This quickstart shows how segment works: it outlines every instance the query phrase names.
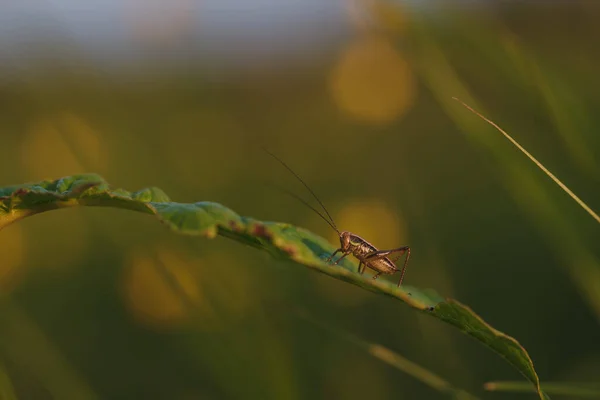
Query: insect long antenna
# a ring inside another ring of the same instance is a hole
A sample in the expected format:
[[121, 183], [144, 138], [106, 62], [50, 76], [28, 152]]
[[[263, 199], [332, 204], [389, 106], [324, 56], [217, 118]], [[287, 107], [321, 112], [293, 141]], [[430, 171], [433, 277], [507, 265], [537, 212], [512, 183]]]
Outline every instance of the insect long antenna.
[[294, 193], [284, 188], [271, 184], [270, 185], [279, 190], [296, 199], [309, 208], [317, 214], [333, 229], [339, 234], [340, 234], [339, 230], [320, 212], [302, 198]]
[[274, 154], [267, 150], [266, 148], [262, 147], [263, 151], [264, 151], [271, 156], [280, 163], [297, 178], [312, 195], [317, 201], [320, 205], [329, 219], [327, 219], [319, 212], [305, 201], [298, 196], [288, 191], [283, 190], [288, 194], [300, 201], [318, 214], [322, 218], [339, 234], [340, 232], [337, 227], [333, 219], [324, 205], [318, 197], [313, 191], [296, 172], [293, 171], [287, 164]]

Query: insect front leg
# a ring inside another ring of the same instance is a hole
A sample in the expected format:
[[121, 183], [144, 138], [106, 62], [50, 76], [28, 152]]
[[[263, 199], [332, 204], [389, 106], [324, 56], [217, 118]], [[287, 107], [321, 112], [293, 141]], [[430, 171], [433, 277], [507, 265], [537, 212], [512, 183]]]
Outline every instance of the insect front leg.
[[338, 257], [338, 260], [334, 263], [332, 264], [335, 265], [336, 265], [344, 258], [349, 254], [351, 253], [349, 252], [344, 253], [339, 259]]
[[367, 266], [366, 262], [363, 259], [359, 258], [358, 257], [359, 263], [357, 272], [362, 275], [364, 272]]
[[343, 249], [341, 248], [337, 249], [326, 261], [328, 263], [330, 262], [337, 253], [343, 251]]
[[[342, 252], [345, 251], [341, 248], [339, 249], [337, 249], [326, 261], [328, 264], [338, 252]], [[349, 252], [345, 252], [339, 259], [332, 264], [332, 265], [336, 265], [344, 258], [349, 254], [351, 253]]]
[[[359, 259], [359, 266], [358, 271], [361, 275], [364, 274], [365, 271], [367, 267], [370, 267], [365, 259]], [[362, 269], [361, 271], [361, 267], [362, 265]]]

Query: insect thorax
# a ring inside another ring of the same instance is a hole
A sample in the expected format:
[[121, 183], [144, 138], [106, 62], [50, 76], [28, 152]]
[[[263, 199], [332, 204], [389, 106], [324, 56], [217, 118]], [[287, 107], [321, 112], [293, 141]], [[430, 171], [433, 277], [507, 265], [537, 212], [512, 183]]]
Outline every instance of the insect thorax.
[[364, 239], [359, 236], [354, 234], [350, 234], [350, 248], [353, 255], [359, 258], [365, 257], [367, 255], [378, 250], [375, 247]]

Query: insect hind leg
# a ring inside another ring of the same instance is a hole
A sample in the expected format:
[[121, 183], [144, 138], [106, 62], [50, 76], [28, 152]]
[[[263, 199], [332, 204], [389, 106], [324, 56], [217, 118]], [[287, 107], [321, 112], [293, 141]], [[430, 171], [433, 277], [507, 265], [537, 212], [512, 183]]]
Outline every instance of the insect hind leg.
[[410, 255], [410, 247], [407, 246], [407, 253], [403, 267], [401, 274], [400, 281], [399, 279], [398, 287], [399, 287], [404, 277], [404, 275], [408, 262]]
[[402, 248], [406, 250], [400, 254], [400, 256], [404, 254], [404, 252], [406, 252], [406, 256], [405, 259], [401, 272], [399, 281], [397, 287], [401, 287], [400, 286], [403, 280], [410, 255], [410, 248], [409, 246], [405, 246]]
[[400, 278], [397, 286], [399, 287], [403, 280], [408, 262], [410, 255], [410, 246], [404, 246], [399, 248], [388, 250], [381, 250], [374, 252], [367, 256], [368, 261], [375, 261], [384, 258], [389, 258], [393, 263], [406, 253], [405, 260], [401, 272]]

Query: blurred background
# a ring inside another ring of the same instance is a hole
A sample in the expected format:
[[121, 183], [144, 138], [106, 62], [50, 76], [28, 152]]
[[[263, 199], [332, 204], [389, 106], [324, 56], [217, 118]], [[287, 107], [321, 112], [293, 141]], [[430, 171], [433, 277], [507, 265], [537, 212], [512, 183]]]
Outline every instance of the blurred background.
[[[311, 230], [337, 243], [336, 234], [305, 206], [263, 184], [271, 181], [308, 197], [292, 176], [258, 149], [264, 144], [293, 167], [321, 197], [341, 228], [356, 232], [382, 249], [409, 244], [413, 252], [404, 283], [453, 297], [470, 306], [494, 327], [515, 337], [529, 351], [542, 381], [597, 381], [600, 374], [600, 253], [598, 224], [491, 127], [451, 99], [456, 95], [501, 125], [595, 210], [600, 208], [600, 158], [599, 3], [588, 1], [483, 1], [287, 0], [119, 1], [28, 0], [1, 2], [0, 16], [0, 186], [88, 172], [101, 173], [112, 185], [133, 191], [157, 185], [178, 202], [215, 201], [256, 219], [288, 222]], [[333, 399], [441, 399], [449, 397], [378, 360], [354, 344], [299, 317], [299, 310], [337, 329], [387, 347], [478, 396], [494, 399], [534, 396], [483, 392], [484, 381], [521, 379], [520, 375], [497, 355], [451, 327], [398, 303], [223, 238], [212, 240], [176, 235], [149, 216], [114, 209], [70, 209], [41, 214], [0, 230], [0, 388], [6, 398], [37, 399]], [[165, 272], [183, 289], [175, 291]]]

